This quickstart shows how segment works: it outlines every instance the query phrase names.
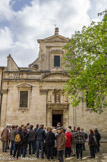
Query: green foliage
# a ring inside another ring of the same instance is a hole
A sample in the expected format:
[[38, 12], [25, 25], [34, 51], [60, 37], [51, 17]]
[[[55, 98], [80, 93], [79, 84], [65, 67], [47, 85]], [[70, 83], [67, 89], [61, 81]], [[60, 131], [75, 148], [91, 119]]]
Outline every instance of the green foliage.
[[[86, 102], [87, 99], [88, 103], [94, 112], [98, 112], [101, 113], [103, 109], [107, 106], [107, 54], [107, 13], [105, 10], [104, 15], [104, 16], [102, 21], [97, 23], [93, 22], [91, 23], [89, 27], [83, 27], [81, 32], [79, 31], [75, 32], [70, 41], [65, 47], [66, 51], [66, 54], [64, 58], [64, 63], [68, 73], [70, 76], [70, 78], [65, 88], [65, 90], [71, 97], [71, 101], [73, 106], [77, 106], [81, 101]], [[88, 91], [88, 95], [86, 95], [87, 93]], [[93, 107], [92, 103], [94, 103]]]

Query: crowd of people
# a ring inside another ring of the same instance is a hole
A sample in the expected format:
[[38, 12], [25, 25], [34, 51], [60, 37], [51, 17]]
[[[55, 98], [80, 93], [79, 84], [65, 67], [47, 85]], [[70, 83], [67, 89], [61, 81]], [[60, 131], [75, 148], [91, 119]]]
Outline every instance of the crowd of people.
[[77, 159], [82, 159], [83, 157], [83, 152], [85, 149], [85, 143], [87, 139], [89, 141], [88, 142], [90, 150], [90, 158], [95, 158], [95, 154], [101, 150], [99, 150], [100, 144], [100, 140], [101, 138], [100, 134], [97, 129], [94, 130], [90, 129], [89, 133], [89, 137], [84, 131], [84, 129], [80, 129], [80, 127], [74, 127], [73, 130], [71, 126], [70, 126], [66, 129], [63, 128], [59, 122], [58, 122], [56, 127], [55, 128], [49, 127], [44, 127], [44, 125], [41, 125], [37, 124], [35, 129], [29, 122], [25, 125], [18, 126], [12, 125], [14, 126], [7, 125], [3, 130], [1, 134], [2, 147], [2, 151], [5, 152], [10, 148], [10, 155], [17, 159], [22, 156], [24, 159], [27, 155], [35, 157], [38, 158], [40, 153], [43, 160], [45, 156], [48, 160], [56, 159], [54, 158], [58, 157], [59, 162], [63, 162], [64, 160], [64, 156], [66, 157], [65, 158], [73, 156], [77, 156]]

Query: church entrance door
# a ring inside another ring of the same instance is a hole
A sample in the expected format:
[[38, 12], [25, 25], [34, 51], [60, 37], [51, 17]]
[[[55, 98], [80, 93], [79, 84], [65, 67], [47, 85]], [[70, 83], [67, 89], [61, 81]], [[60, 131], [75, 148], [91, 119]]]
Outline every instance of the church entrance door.
[[61, 110], [53, 110], [52, 113], [52, 126], [56, 127], [58, 122], [60, 122], [62, 126], [63, 124], [63, 111]]

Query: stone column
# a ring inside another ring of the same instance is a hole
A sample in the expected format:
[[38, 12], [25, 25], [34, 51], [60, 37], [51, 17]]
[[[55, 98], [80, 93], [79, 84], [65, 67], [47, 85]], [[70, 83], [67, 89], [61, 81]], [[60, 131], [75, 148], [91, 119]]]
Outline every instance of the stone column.
[[70, 126], [74, 126], [75, 125], [74, 120], [74, 106], [73, 108], [71, 104], [69, 104], [69, 124]]
[[47, 126], [52, 126], [52, 111], [51, 106], [47, 106], [47, 116], [46, 114], [47, 118]]
[[63, 125], [66, 127], [64, 128], [68, 127], [69, 123], [69, 115], [68, 108], [64, 108], [63, 117]]

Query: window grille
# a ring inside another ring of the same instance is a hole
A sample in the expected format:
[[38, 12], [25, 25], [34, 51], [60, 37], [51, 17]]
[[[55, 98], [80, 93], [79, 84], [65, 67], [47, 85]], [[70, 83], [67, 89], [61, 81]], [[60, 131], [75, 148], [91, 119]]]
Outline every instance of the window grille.
[[20, 107], [28, 107], [28, 91], [20, 91]]

